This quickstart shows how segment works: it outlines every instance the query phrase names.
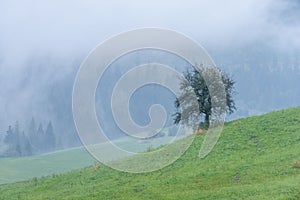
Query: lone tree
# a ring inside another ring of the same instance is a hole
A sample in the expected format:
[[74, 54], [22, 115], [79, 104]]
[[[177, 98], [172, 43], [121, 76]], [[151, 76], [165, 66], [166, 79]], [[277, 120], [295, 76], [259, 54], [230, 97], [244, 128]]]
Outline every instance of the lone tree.
[[[235, 92], [234, 86], [235, 82], [229, 75], [221, 71], [219, 68], [213, 67], [204, 68], [203, 66], [197, 66], [197, 71], [194, 66], [193, 70], [187, 70], [184, 74], [184, 78], [180, 84], [181, 95], [175, 100], [175, 106], [177, 110], [174, 116], [174, 124], [184, 123], [189, 125], [193, 124], [193, 129], [199, 129], [200, 127], [207, 128], [209, 127], [211, 120], [212, 114], [219, 115], [215, 113], [226, 113], [232, 114], [236, 110], [235, 103], [233, 99], [233, 96]], [[213, 101], [216, 105], [211, 105]], [[194, 98], [194, 101], [190, 100]]]

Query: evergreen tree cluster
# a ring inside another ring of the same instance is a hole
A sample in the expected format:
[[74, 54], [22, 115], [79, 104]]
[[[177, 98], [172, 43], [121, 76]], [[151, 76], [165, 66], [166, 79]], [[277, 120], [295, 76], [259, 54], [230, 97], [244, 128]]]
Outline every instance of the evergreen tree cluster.
[[2, 156], [10, 157], [27, 156], [49, 152], [54, 151], [57, 147], [57, 140], [55, 136], [53, 126], [50, 120], [47, 126], [45, 131], [41, 122], [37, 127], [33, 117], [29, 124], [27, 131], [21, 131], [19, 123], [18, 121], [13, 128], [10, 124], [4, 138], [4, 143], [7, 147], [5, 151]]

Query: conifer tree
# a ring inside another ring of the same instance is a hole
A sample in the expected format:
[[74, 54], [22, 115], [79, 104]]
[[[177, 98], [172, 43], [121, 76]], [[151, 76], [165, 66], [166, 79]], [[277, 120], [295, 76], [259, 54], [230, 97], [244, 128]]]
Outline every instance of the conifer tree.
[[50, 121], [47, 126], [45, 134], [45, 139], [46, 141], [45, 146], [47, 146], [47, 151], [51, 151], [55, 150], [56, 146], [56, 139], [54, 133], [52, 122]]

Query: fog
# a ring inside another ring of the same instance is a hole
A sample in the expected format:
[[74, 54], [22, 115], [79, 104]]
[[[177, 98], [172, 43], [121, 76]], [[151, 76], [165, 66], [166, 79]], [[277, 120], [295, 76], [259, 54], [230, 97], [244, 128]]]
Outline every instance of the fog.
[[[160, 1], [156, 0], [150, 1], [118, 1], [74, 0], [33, 1], [0, 0], [0, 97], [0, 133], [4, 133], [9, 124], [14, 124], [17, 120], [24, 124], [33, 116], [43, 123], [52, 120], [56, 124], [65, 117], [69, 120], [71, 113], [63, 113], [57, 114], [57, 110], [65, 105], [69, 106], [65, 112], [70, 112], [71, 102], [70, 96], [76, 72], [81, 62], [95, 46], [113, 35], [129, 30], [142, 27], [158, 27], [172, 29], [188, 35], [204, 46], [216, 61], [216, 63], [221, 65], [226, 62], [225, 56], [238, 56], [237, 51], [258, 44], [263, 45], [267, 53], [269, 49], [275, 52], [279, 59], [286, 56], [289, 52], [293, 55], [291, 59], [297, 59], [300, 55], [300, 2], [295, 0], [269, 0], [261, 1], [257, 0], [201, 1], [182, 1], [170, 0]], [[61, 125], [56, 125], [58, 131], [64, 131], [69, 128]], [[291, 65], [299, 64], [300, 59], [293, 61]], [[54, 97], [52, 90], [56, 91]], [[229, 71], [233, 68], [227, 67]], [[240, 60], [239, 65], [244, 61]]]

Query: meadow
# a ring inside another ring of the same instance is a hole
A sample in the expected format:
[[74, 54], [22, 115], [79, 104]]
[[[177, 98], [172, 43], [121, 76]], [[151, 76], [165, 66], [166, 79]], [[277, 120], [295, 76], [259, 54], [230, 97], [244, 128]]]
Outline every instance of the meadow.
[[[64, 173], [57, 173], [41, 178], [32, 178], [26, 181], [10, 184], [0, 184], [0, 199], [6, 200], [21, 199], [300, 199], [300, 107], [297, 107], [233, 121], [226, 123], [218, 142], [210, 154], [201, 160], [198, 155], [205, 133], [196, 136], [190, 148], [173, 164], [154, 172], [137, 174], [122, 172], [112, 169], [94, 161], [90, 166]], [[74, 164], [80, 166], [75, 157], [83, 153], [84, 149], [75, 149], [70, 158]], [[49, 155], [59, 159], [60, 153]], [[0, 168], [4, 161], [0, 159]], [[49, 163], [45, 163], [45, 167], [49, 167]], [[14, 167], [13, 161], [10, 166]]]

